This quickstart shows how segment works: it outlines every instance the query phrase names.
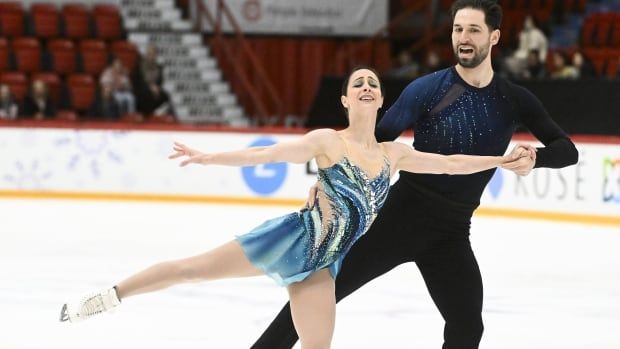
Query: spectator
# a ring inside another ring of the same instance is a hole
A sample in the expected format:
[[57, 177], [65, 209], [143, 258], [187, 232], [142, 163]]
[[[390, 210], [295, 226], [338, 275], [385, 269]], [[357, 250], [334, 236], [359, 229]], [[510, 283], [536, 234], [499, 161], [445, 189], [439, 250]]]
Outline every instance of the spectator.
[[539, 53], [539, 62], [545, 62], [546, 60], [548, 48], [548, 41], [544, 33], [536, 26], [532, 17], [531, 16], [527, 16], [524, 21], [524, 26], [522, 30], [519, 34], [519, 41], [518, 48], [506, 60], [506, 66], [508, 70], [513, 76], [518, 77], [522, 75], [527, 63], [528, 54], [533, 50], [535, 50]]
[[582, 53], [577, 51], [574, 54], [572, 58], [572, 64], [576, 70], [576, 74], [578, 78], [592, 78], [597, 76], [594, 66], [591, 61], [582, 55]]
[[112, 89], [112, 93], [117, 102], [120, 107], [121, 114], [132, 113], [136, 111], [136, 104], [134, 95], [132, 91], [132, 87], [128, 72], [126, 68], [118, 58], [113, 61], [111, 65], [103, 71], [100, 80], [101, 89], [105, 89], [102, 85], [106, 85]]
[[142, 58], [140, 62], [140, 71], [141, 77], [144, 82], [147, 87], [152, 84], [156, 84], [161, 86], [162, 82], [162, 69], [161, 65], [157, 61], [157, 51], [155, 45], [149, 45], [146, 50], [145, 54]]
[[144, 95], [143, 101], [143, 105], [141, 109], [141, 112], [146, 115], [150, 115], [158, 117], [169, 116], [175, 117], [175, 112], [174, 110], [168, 94], [161, 86], [155, 83], [151, 83], [149, 86], [149, 90], [147, 94]]
[[9, 86], [5, 84], [0, 84], [0, 120], [16, 120], [18, 113], [18, 106], [13, 97], [10, 90]]
[[122, 116], [121, 109], [115, 97], [114, 96], [112, 86], [109, 84], [101, 84], [99, 90], [98, 94], [90, 108], [87, 116], [95, 120], [112, 121], [118, 121]]
[[560, 52], [557, 51], [552, 54], [552, 60], [553, 68], [550, 77], [553, 79], [574, 79], [578, 78], [578, 73], [577, 68], [571, 65], [567, 65], [566, 61], [566, 57]]
[[434, 49], [429, 49], [426, 54], [424, 62], [421, 69], [421, 75], [425, 75], [443, 68], [442, 62], [438, 52]]
[[396, 60], [396, 64], [386, 75], [390, 77], [405, 78], [410, 80], [416, 78], [419, 74], [419, 65], [413, 59], [410, 52], [406, 50], [404, 50], [399, 53]]
[[546, 77], [546, 70], [544, 64], [540, 60], [540, 56], [537, 50], [531, 50], [528, 55], [526, 62], [526, 66], [521, 75], [520, 78], [527, 79], [541, 79]]
[[32, 83], [30, 92], [26, 97], [24, 101], [24, 110], [23, 115], [30, 118], [34, 118], [36, 120], [50, 119], [54, 117], [56, 113], [56, 107], [52, 99], [49, 94], [47, 86], [44, 81], [36, 79]]

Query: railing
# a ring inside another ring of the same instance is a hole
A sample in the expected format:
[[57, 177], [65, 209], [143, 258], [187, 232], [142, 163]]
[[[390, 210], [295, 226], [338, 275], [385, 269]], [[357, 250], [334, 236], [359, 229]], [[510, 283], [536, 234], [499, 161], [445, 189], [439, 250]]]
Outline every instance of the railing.
[[373, 48], [372, 58], [375, 58], [375, 42], [384, 38], [388, 37], [390, 32], [405, 21], [409, 19], [412, 14], [423, 10], [427, 11], [427, 20], [424, 32], [420, 39], [406, 49], [412, 53], [424, 48], [437, 36], [445, 34], [445, 27], [433, 28], [433, 24], [432, 17], [436, 3], [434, 0], [420, 0], [401, 13], [380, 29], [372, 36], [363, 41], [353, 49], [346, 47], [342, 47], [336, 53], [332, 65], [328, 70], [331, 74], [340, 74], [345, 73], [337, 69], [336, 64], [344, 62], [348, 69], [359, 63], [355, 58], [365, 43], [371, 44]]
[[[266, 71], [254, 52], [245, 39], [241, 29], [224, 0], [217, 0], [215, 14], [210, 11], [202, 0], [195, 0], [197, 12], [197, 22], [198, 28], [203, 29], [203, 19], [206, 18], [208, 24], [213, 30], [212, 42], [214, 51], [230, 64], [235, 75], [233, 79], [239, 81], [242, 92], [249, 96], [252, 111], [255, 113], [256, 121], [259, 125], [281, 123], [284, 117], [282, 101]], [[233, 40], [226, 40], [222, 33], [222, 25], [225, 18], [234, 30]], [[250, 67], [257, 75], [258, 79], [251, 79], [246, 70], [245, 61], [250, 63]], [[262, 98], [258, 91], [266, 91], [267, 101]], [[233, 80], [229, 77], [229, 81]]]

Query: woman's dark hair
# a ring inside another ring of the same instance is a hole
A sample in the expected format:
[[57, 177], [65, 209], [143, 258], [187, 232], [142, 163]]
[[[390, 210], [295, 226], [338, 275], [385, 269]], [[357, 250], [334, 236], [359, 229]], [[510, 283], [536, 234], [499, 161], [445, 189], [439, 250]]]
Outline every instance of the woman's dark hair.
[[485, 18], [485, 22], [490, 30], [491, 31], [495, 30], [500, 28], [502, 20], [502, 9], [500, 5], [496, 1], [492, 0], [458, 0], [454, 2], [451, 8], [451, 18], [454, 23], [454, 19], [457, 12], [462, 9], [467, 8], [475, 9], [484, 12]]
[[367, 66], [361, 65], [360, 65], [353, 68], [346, 77], [341, 88], [341, 96], [347, 96], [347, 89], [350, 78], [356, 71], [364, 69], [369, 70], [375, 74], [379, 80], [378, 82], [379, 82], [381, 94], [383, 97], [385, 94], [384, 86], [382, 83], [379, 75], [375, 69]]

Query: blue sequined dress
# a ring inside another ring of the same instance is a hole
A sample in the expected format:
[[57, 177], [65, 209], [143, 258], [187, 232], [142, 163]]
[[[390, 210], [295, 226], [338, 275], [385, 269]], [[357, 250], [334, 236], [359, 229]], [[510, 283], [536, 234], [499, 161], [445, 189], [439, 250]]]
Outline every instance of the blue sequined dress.
[[390, 183], [389, 161], [385, 157], [382, 171], [375, 177], [370, 179], [363, 170], [354, 164], [346, 156], [330, 167], [318, 169], [318, 188], [317, 201], [314, 207], [266, 221], [248, 233], [237, 237], [238, 242], [251, 262], [282, 286], [301, 281], [314, 272], [324, 268], [329, 268], [330, 274], [335, 278], [339, 271], [344, 257], [351, 247], [368, 229], [385, 201]]

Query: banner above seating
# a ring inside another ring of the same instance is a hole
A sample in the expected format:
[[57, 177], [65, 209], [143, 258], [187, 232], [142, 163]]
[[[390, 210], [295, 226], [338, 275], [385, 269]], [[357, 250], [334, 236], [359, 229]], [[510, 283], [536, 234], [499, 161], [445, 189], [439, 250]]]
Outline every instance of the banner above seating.
[[[367, 36], [372, 35], [387, 24], [388, 14], [388, 2], [371, 0], [315, 0], [311, 1], [301, 0], [227, 0], [226, 4], [232, 13], [243, 32], [254, 34], [312, 35], [329, 36]], [[212, 14], [216, 13], [218, 0], [202, 0]], [[223, 20], [223, 32], [231, 32], [232, 28], [228, 20]], [[204, 31], [211, 32], [213, 28], [206, 26]]]

